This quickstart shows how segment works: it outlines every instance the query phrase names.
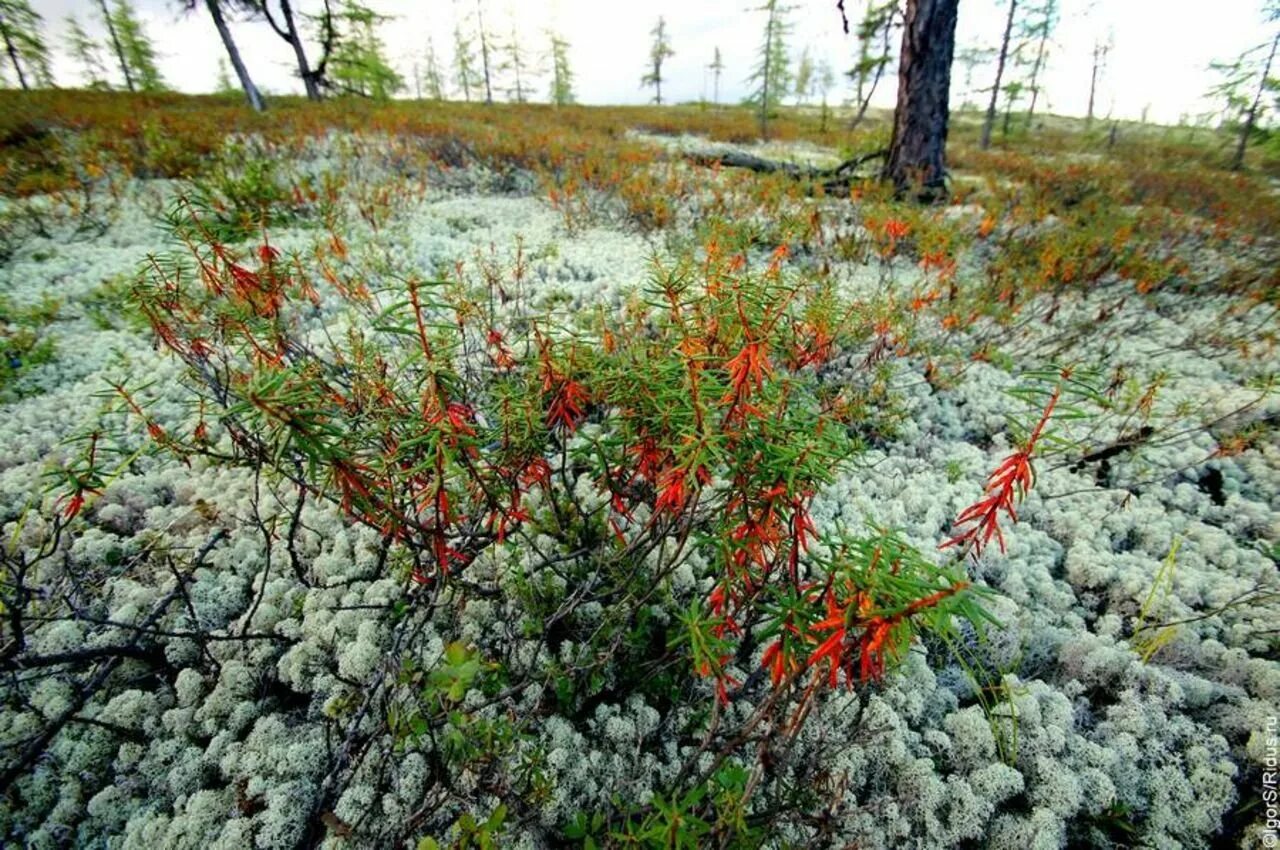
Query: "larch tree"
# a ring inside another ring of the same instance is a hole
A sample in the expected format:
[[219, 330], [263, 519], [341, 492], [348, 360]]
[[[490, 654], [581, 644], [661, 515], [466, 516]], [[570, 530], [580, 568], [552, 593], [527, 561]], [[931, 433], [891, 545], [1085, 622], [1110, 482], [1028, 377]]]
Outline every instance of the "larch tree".
[[1226, 124], [1236, 131], [1236, 140], [1230, 162], [1231, 170], [1242, 170], [1248, 144], [1266, 113], [1264, 97], [1269, 90], [1275, 92], [1280, 89], [1280, 82], [1271, 76], [1280, 42], [1280, 0], [1270, 0], [1264, 13], [1266, 22], [1273, 30], [1271, 38], [1252, 47], [1231, 62], [1215, 62], [1209, 67], [1221, 76], [1221, 81], [1211, 92], [1224, 100], [1228, 117]]
[[465, 101], [469, 103], [472, 99], [472, 90], [479, 87], [481, 83], [476, 66], [476, 59], [472, 40], [460, 24], [455, 26], [454, 33], [454, 52], [453, 57], [454, 81]]
[[[252, 79], [235, 42], [227, 21], [227, 11], [235, 4], [235, 0], [183, 0], [187, 12], [192, 12], [202, 4], [210, 15], [247, 102], [254, 111], [263, 112], [266, 107], [264, 99]], [[242, 9], [252, 14], [256, 11], [254, 4], [247, 3], [240, 4]]]
[[1027, 26], [1027, 34], [1036, 44], [1035, 53], [1028, 83], [1030, 99], [1027, 115], [1028, 127], [1032, 123], [1042, 87], [1041, 81], [1047, 65], [1050, 41], [1059, 19], [1058, 0], [1041, 0], [1040, 4], [1034, 7]]
[[784, 93], [789, 90], [791, 79], [786, 43], [786, 36], [790, 30], [785, 17], [792, 7], [779, 5], [778, 0], [768, 0], [754, 11], [765, 12], [765, 27], [756, 65], [747, 79], [748, 83], [755, 86], [744, 102], [757, 112], [761, 138], [768, 138], [768, 119], [779, 107]]
[[573, 74], [568, 58], [569, 44], [563, 37], [554, 32], [549, 32], [550, 48], [550, 60], [552, 76], [549, 93], [549, 101], [558, 106], [572, 104], [575, 100], [573, 88]]
[[1011, 129], [1011, 124], [1014, 107], [1027, 90], [1027, 85], [1020, 79], [1014, 78], [1008, 80], [1003, 87], [1004, 101], [1001, 132], [1002, 138], [1007, 138]]
[[826, 132], [830, 114], [828, 102], [828, 96], [835, 83], [835, 75], [829, 59], [824, 58], [818, 62], [815, 72], [815, 88], [820, 97], [820, 132]]
[[899, 0], [869, 0], [856, 29], [858, 51], [855, 64], [845, 75], [855, 83], [854, 102], [854, 114], [849, 123], [850, 129], [856, 128], [864, 118], [876, 89], [893, 60], [893, 34], [896, 27], [901, 21]]
[[68, 15], [65, 22], [67, 35], [66, 50], [79, 67], [86, 87], [95, 90], [105, 90], [110, 88], [107, 67], [102, 55], [102, 45], [89, 35], [74, 15]]
[[660, 16], [655, 26], [651, 32], [653, 39], [649, 54], [649, 70], [641, 77], [641, 87], [653, 87], [655, 91], [654, 102], [657, 106], [662, 104], [663, 65], [667, 59], [675, 55], [668, 37], [664, 18]]
[[792, 87], [796, 105], [800, 106], [806, 103], [811, 95], [814, 83], [814, 64], [807, 45], [802, 51], [797, 63]]
[[42, 32], [43, 17], [32, 8], [27, 0], [0, 0], [0, 36], [8, 61], [15, 73], [17, 82], [22, 89], [28, 90], [34, 87], [53, 87], [53, 80], [50, 65], [49, 51]]
[[518, 31], [513, 21], [508, 39], [497, 46], [502, 58], [498, 68], [499, 73], [507, 75], [510, 81], [506, 88], [506, 93], [508, 100], [522, 105], [528, 101], [528, 85], [529, 63], [520, 41]]
[[706, 68], [713, 73], [713, 104], [719, 105], [719, 95], [720, 81], [724, 66], [720, 49], [717, 45], [714, 49], [712, 62]]
[[934, 201], [946, 197], [945, 149], [948, 131], [950, 74], [954, 51], [959, 0], [907, 0], [898, 69], [899, 84], [891, 139], [883, 175], [892, 182], [898, 195], [912, 194], [920, 201]]
[[165, 90], [165, 83], [157, 65], [158, 58], [154, 45], [145, 31], [130, 0], [116, 0], [110, 16], [118, 43], [126, 78], [133, 90], [152, 92]]
[[432, 40], [429, 36], [423, 56], [423, 68], [421, 76], [417, 81], [417, 95], [420, 100], [424, 93], [429, 100], [441, 101], [445, 99], [445, 92], [444, 79]]
[[477, 0], [476, 7], [477, 37], [479, 42], [481, 63], [486, 104], [493, 104], [493, 87], [492, 83], [493, 69], [491, 62], [491, 40], [484, 23], [482, 3]]
[[962, 109], [977, 108], [972, 98], [978, 92], [974, 85], [974, 73], [978, 67], [984, 66], [995, 57], [995, 48], [973, 46], [960, 49], [956, 52], [955, 62], [964, 68]]
[[217, 65], [217, 74], [215, 80], [215, 93], [221, 95], [227, 95], [238, 94], [240, 90], [231, 78], [229, 66], [225, 57], [219, 57]]
[[390, 18], [352, 0], [346, 0], [336, 18], [338, 33], [329, 63], [331, 67], [328, 75], [334, 87], [343, 92], [386, 101], [396, 92], [404, 88], [404, 79], [391, 65], [385, 54], [385, 47], [378, 33], [378, 27]]
[[1112, 48], [1112, 42], [1110, 38], [1105, 41], [1095, 41], [1092, 54], [1092, 61], [1086, 119], [1086, 128], [1091, 127], [1095, 114], [1095, 105], [1100, 77], [1104, 73], [1109, 52]]
[[136, 87], [120, 36], [112, 13], [107, 4], [107, 0], [98, 0], [100, 13], [109, 36], [113, 50], [124, 79], [127, 90], [131, 92], [136, 91]]
[[999, 96], [1002, 91], [1002, 82], [1009, 53], [1010, 44], [1013, 32], [1018, 0], [1009, 0], [1005, 29], [998, 54], [994, 81], [990, 90], [990, 97], [982, 128], [980, 146], [984, 150], [990, 147], [992, 133], [996, 117]]

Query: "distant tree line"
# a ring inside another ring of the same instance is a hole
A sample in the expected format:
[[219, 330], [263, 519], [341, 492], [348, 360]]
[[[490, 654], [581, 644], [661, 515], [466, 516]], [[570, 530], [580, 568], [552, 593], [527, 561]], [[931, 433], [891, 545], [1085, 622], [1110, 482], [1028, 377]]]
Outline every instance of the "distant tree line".
[[[390, 58], [380, 32], [392, 19], [358, 0], [308, 0], [308, 12], [295, 7], [296, 0], [172, 0], [182, 13], [208, 15], [226, 52], [214, 80], [218, 92], [239, 91], [254, 110], [265, 110], [268, 105], [235, 41], [231, 24], [266, 24], [290, 48], [297, 76], [309, 100], [344, 94], [381, 100], [408, 93], [419, 99], [494, 102], [498, 96], [519, 104], [540, 97], [561, 106], [576, 101], [570, 43], [553, 29], [544, 32], [541, 50], [533, 50], [512, 18], [498, 31], [487, 18], [485, 1], [464, 2], [452, 34], [452, 61], [442, 60], [429, 33], [406, 74]], [[956, 0], [835, 0], [845, 32], [852, 37], [851, 62], [844, 74], [850, 129], [864, 120], [874, 96], [897, 75], [897, 109], [887, 171], [896, 169], [902, 140], [928, 126], [930, 152], [923, 160], [911, 156], [916, 176], [939, 188], [945, 176], [939, 145], [945, 144], [950, 98], [957, 89], [963, 107], [976, 108], [975, 95], [986, 100], [980, 137], [983, 148], [991, 146], [998, 126], [1002, 139], [1015, 130], [1031, 130], [1037, 111], [1046, 109], [1044, 82], [1057, 45], [1053, 36], [1061, 16], [1059, 0], [1000, 0], [1001, 27], [986, 44], [956, 48], [955, 35]], [[86, 88], [154, 92], [166, 89], [157, 48], [131, 0], [86, 0], [88, 15], [66, 17], [64, 50]], [[762, 137], [787, 99], [797, 108], [818, 105], [824, 129], [837, 76], [828, 60], [815, 61], [807, 45], [792, 55], [792, 7], [781, 0], [765, 0], [755, 8], [763, 27], [755, 58], [743, 80], [748, 92], [741, 102], [755, 113]], [[1211, 65], [1218, 81], [1210, 93], [1222, 107], [1217, 123], [1236, 134], [1230, 164], [1241, 168], [1249, 141], [1266, 134], [1267, 120], [1280, 102], [1280, 84], [1272, 74], [1280, 39], [1280, 0], [1264, 0], [1265, 39], [1234, 59]], [[0, 83], [26, 89], [56, 86], [44, 19], [30, 0], [0, 0]], [[661, 16], [655, 21], [640, 83], [658, 106], [670, 100], [669, 63], [676, 55], [670, 24]], [[1095, 39], [1090, 66], [1086, 126], [1094, 120], [1114, 44], [1110, 35]], [[711, 81], [711, 104], [720, 105], [725, 61], [718, 45], [704, 68]], [[908, 122], [903, 110], [915, 101], [935, 113]], [[952, 84], [953, 65], [962, 72]]]

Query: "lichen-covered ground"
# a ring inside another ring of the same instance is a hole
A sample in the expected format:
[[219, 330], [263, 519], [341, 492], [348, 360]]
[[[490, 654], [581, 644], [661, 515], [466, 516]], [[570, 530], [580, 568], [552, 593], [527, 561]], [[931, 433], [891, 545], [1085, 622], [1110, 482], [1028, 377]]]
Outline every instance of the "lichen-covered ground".
[[[967, 569], [995, 592], [987, 606], [1002, 624], [961, 649], [920, 641], [884, 680], [824, 694], [785, 753], [743, 752], [744, 765], [772, 757], [817, 796], [800, 818], [782, 817], [768, 846], [889, 848], [1256, 847], [1263, 834], [1258, 804], [1267, 728], [1280, 710], [1280, 577], [1280, 450], [1274, 431], [1280, 405], [1265, 379], [1276, 371], [1274, 307], [1264, 299], [1236, 302], [1191, 285], [1139, 294], [1108, 276], [1092, 290], [1035, 293], [1012, 324], [917, 329], [945, 341], [955, 366], [946, 382], [926, 380], [927, 359], [907, 353], [881, 370], [894, 420], [813, 504], [815, 523], [890, 526], [930, 554], [1012, 444], [1007, 418], [1026, 409], [1007, 393], [1024, 368], [1084, 363], [1134, 397], [1159, 384], [1147, 406], [1152, 432], [1130, 442], [1134, 421], [1062, 422], [1064, 450], [1043, 458], [1002, 553], [993, 544]], [[690, 701], [651, 705], [637, 689], [621, 702], [607, 694], [556, 712], [543, 684], [465, 696], [466, 719], [436, 733], [498, 753], [443, 776], [425, 744], [392, 731], [407, 657], [429, 671], [457, 641], [518, 670], [572, 662], [581, 646], [569, 639], [553, 648], [526, 623], [515, 581], [540, 582], [528, 557], [478, 559], [468, 578], [501, 588], [496, 594], [424, 601], [403, 574], [387, 570], [379, 535], [348, 522], [335, 504], [307, 501], [290, 556], [262, 537], [296, 502], [249, 471], [142, 451], [121, 465], [31, 576], [23, 653], [4, 658], [0, 764], [16, 763], [52, 720], [72, 715], [2, 791], [0, 844], [37, 847], [207, 848], [384, 847], [426, 838], [459, 843], [507, 800], [495, 847], [581, 846], [573, 825], [618, 804], [645, 806], [680, 780], [713, 697], [709, 683]], [[133, 277], [170, 239], [156, 216], [184, 187], [182, 181], [130, 177], [104, 231], [94, 238], [26, 237], [0, 268], [0, 291], [10, 312], [57, 300], [44, 334], [53, 356], [15, 371], [0, 409], [0, 512], [6, 547], [39, 547], [56, 511], [49, 472], [82, 445], [68, 440], [111, 425], [133, 449], [146, 438], [111, 399], [111, 383], [140, 388], [157, 423], [175, 430], [190, 418], [176, 360], [160, 352], [111, 282]], [[672, 229], [641, 229], [622, 215], [570, 220], [533, 176], [472, 166], [434, 173], [375, 228], [358, 214], [342, 218], [353, 266], [377, 274], [379, 259], [428, 274], [460, 264], [510, 275], [518, 257], [535, 297], [576, 310], [611, 309], [646, 280], [653, 259], [688, 250], [677, 208]], [[794, 257], [796, 263], [827, 263], [845, 290], [868, 301], [915, 298], [927, 280], [916, 255], [844, 258], [834, 251]], [[338, 167], [356, 181], [395, 170], [374, 144], [351, 151], [335, 136], [291, 166], [314, 175]], [[827, 245], [863, 226], [857, 205], [830, 197], [794, 201], [821, 210]], [[671, 576], [671, 600], [707, 591], [715, 567], [694, 558]], [[327, 235], [304, 223], [270, 233], [277, 249], [308, 255]], [[957, 256], [958, 285], [982, 278], [997, 246], [977, 241]], [[1224, 266], [1207, 243], [1185, 278], [1208, 283]], [[977, 228], [984, 213], [971, 203], [937, 213], [957, 228]], [[847, 381], [867, 352], [850, 351], [824, 379]], [[726, 725], [753, 712], [749, 692], [723, 709]], [[134, 647], [109, 668], [93, 648]], [[655, 603], [652, 617], [670, 621], [677, 608]], [[576, 611], [580, 629], [606, 611]], [[315, 327], [342, 319], [322, 308]], [[759, 658], [735, 671], [748, 681]]]

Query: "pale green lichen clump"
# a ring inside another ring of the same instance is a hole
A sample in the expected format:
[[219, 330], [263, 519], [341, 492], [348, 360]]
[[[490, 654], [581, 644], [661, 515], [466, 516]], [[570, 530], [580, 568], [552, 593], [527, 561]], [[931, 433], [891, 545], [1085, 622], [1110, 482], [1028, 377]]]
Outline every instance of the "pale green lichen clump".
[[[173, 588], [173, 575], [142, 556], [154, 543], [189, 554], [225, 530], [162, 621], [163, 675], [136, 659], [123, 662], [119, 685], [94, 695], [0, 804], [0, 842], [12, 846], [285, 850], [310, 839], [330, 848], [387, 846], [405, 823], [488, 818], [498, 804], [493, 777], [526, 790], [527, 806], [498, 846], [562, 847], [564, 825], [619, 798], [645, 808], [693, 763], [710, 767], [694, 736], [713, 700], [708, 687], [696, 704], [660, 704], [637, 693], [568, 717], [558, 711], [550, 674], [513, 693], [464, 688], [463, 696], [433, 695], [455, 713], [435, 733], [459, 748], [484, 740], [494, 754], [457, 773], [443, 792], [421, 739], [386, 731], [388, 716], [404, 719], [456, 642], [515, 670], [567, 670], [598, 648], [532, 637], [544, 613], [522, 607], [532, 598], [560, 600], [574, 588], [529, 552], [483, 556], [470, 567], [499, 590], [461, 603], [406, 593], [407, 564], [387, 571], [378, 533], [349, 524], [333, 505], [306, 502], [294, 546], [308, 580], [302, 582], [280, 540], [267, 559], [254, 512], [287, 517], [297, 497], [284, 487], [266, 498], [246, 472], [143, 455], [103, 489], [61, 561], [46, 565], [49, 585], [70, 588], [83, 574], [95, 577], [83, 617], [32, 628], [29, 649], [44, 656], [114, 645]], [[1260, 544], [1280, 531], [1280, 455], [1272, 444], [1228, 457], [1207, 433], [1112, 460], [1110, 476], [1135, 490], [1097, 489], [1092, 470], [1045, 465], [1002, 554], [992, 547], [971, 571], [998, 594], [987, 606], [998, 621], [981, 640], [964, 635], [963, 657], [988, 673], [981, 698], [952, 649], [938, 643], [918, 643], [885, 682], [821, 697], [778, 768], [818, 794], [824, 824], [787, 820], [777, 845], [875, 848], [975, 846], [1012, 850], [1107, 845], [1119, 830], [1142, 847], [1205, 847], [1240, 807], [1242, 782], [1264, 764], [1263, 727], [1280, 702], [1280, 666], [1275, 659], [1276, 600], [1231, 604], [1276, 576], [1275, 554]], [[97, 327], [74, 305], [110, 276], [132, 273], [163, 238], [148, 213], [150, 193], [171, 194], [173, 187], [133, 183], [105, 235], [38, 260], [57, 240], [34, 240], [0, 267], [0, 288], [31, 301], [54, 289], [72, 306], [54, 331], [67, 355], [27, 376], [32, 395], [5, 404], [0, 419], [0, 513], [4, 539], [35, 533], [19, 512], [40, 488], [47, 457], [94, 415], [104, 380], [153, 380], [151, 413], [165, 428], [188, 422], [175, 368], [139, 330]], [[581, 310], [619, 305], [647, 276], [651, 257], [672, 250], [662, 239], [605, 222], [567, 230], [563, 215], [524, 188], [503, 196], [484, 191], [492, 177], [476, 170], [408, 205], [376, 231], [354, 214], [345, 237], [352, 246], [375, 245], [387, 267], [407, 263], [430, 275], [457, 262], [529, 263], [524, 283], [536, 299]], [[888, 366], [902, 414], [897, 432], [882, 435], [813, 503], [814, 522], [893, 526], [922, 551], [933, 552], [948, 521], [981, 494], [985, 475], [1008, 450], [1009, 371], [977, 362], [943, 392], [921, 379], [922, 362]], [[1157, 405], [1176, 421], [1188, 398], [1233, 410], [1246, 398], [1247, 365], [1222, 351], [1180, 349], [1162, 358], [1166, 389]], [[1114, 358], [1136, 364], [1222, 320], [1218, 312], [1178, 293], [1115, 307], [1137, 330], [1117, 338]], [[74, 705], [73, 684], [50, 676], [0, 709], [0, 741], [9, 751]], [[1182, 542], [1161, 618], [1183, 623], [1153, 659], [1144, 660], [1126, 631], [1175, 539]], [[718, 566], [696, 556], [672, 571], [649, 613], [660, 634], [678, 617], [663, 601], [706, 595]], [[314, 140], [308, 170], [355, 163], [340, 137]], [[1059, 321], [1078, 327], [1108, 304], [1086, 295], [1062, 306]], [[584, 631], [608, 622], [610, 607], [594, 603], [573, 610], [573, 627]], [[313, 235], [300, 227], [270, 233], [276, 246], [307, 248]], [[742, 722], [759, 706], [744, 697], [723, 708], [723, 722]], [[608, 496], [583, 478], [579, 501], [588, 509], [606, 505]], [[730, 670], [745, 681], [760, 662], [758, 646]], [[848, 262], [838, 270], [854, 289], [875, 284]], [[1025, 348], [1051, 343], [1054, 328], [1029, 327]], [[343, 745], [346, 775], [333, 789], [335, 757]], [[1221, 476], [1220, 494], [1200, 486], [1207, 469]], [[385, 684], [378, 704], [361, 714], [361, 698]], [[604, 692], [624, 671], [610, 669], [593, 686]], [[1090, 357], [1086, 337], [1061, 359]], [[337, 316], [316, 308], [316, 334]], [[524, 724], [512, 741], [501, 738], [513, 718]], [[557, 540], [540, 536], [538, 550], [557, 553]]]

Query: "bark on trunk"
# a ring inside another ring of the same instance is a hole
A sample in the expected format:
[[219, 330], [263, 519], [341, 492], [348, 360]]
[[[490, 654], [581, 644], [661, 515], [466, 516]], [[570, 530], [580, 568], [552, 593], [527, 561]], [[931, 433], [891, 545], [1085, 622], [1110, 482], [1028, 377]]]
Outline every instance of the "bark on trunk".
[[285, 23], [284, 38], [289, 44], [293, 50], [300, 77], [303, 83], [307, 98], [312, 101], [320, 101], [322, 97], [315, 74], [311, 69], [294, 18], [289, 0], [281, 0], [281, 12]]
[[125, 79], [127, 89], [131, 92], [136, 91], [129, 66], [118, 37], [111, 14], [108, 8], [106, 0], [99, 0], [104, 22], [107, 28], [119, 63]]
[[220, 5], [219, 0], [204, 0], [242, 87], [249, 105], [257, 112], [265, 112], [265, 104], [261, 95], [252, 80], [242, 59], [228, 27]]
[[1006, 62], [1008, 51], [1017, 4], [1017, 0], [1010, 0], [1009, 10], [1005, 29], [998, 58], [995, 80], [991, 91], [991, 95], [981, 135], [981, 148], [985, 150], [989, 148], [996, 115], [997, 103], [1004, 69]]
[[884, 173], [900, 195], [912, 190], [920, 200], [937, 200], [946, 196], [945, 148], [948, 129], [950, 72], [953, 57], [959, 0], [907, 0], [899, 68], [899, 86], [889, 153]]
[[1256, 122], [1261, 100], [1266, 88], [1267, 81], [1280, 39], [1280, 32], [1273, 39], [1270, 51], [1261, 76], [1256, 94], [1248, 112], [1240, 134], [1231, 164], [1231, 170], [1239, 170], [1243, 168], [1244, 158], [1248, 140], [1253, 131]]

